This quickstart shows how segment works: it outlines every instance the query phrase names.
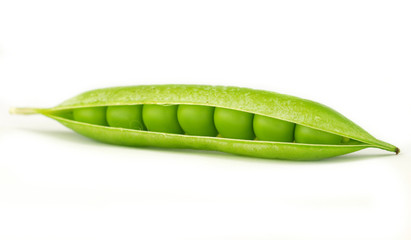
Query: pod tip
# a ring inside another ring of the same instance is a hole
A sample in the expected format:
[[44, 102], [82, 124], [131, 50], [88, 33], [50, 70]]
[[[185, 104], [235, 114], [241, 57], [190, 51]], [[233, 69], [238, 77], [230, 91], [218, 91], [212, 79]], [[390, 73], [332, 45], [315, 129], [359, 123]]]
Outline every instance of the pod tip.
[[12, 114], [34, 114], [38, 113], [39, 109], [31, 108], [20, 108], [12, 107], [9, 109], [9, 113]]
[[400, 153], [400, 149], [397, 147], [395, 150], [396, 155], [398, 155]]
[[19, 111], [18, 108], [14, 107], [10, 107], [12, 108], [9, 108], [9, 114], [18, 114]]

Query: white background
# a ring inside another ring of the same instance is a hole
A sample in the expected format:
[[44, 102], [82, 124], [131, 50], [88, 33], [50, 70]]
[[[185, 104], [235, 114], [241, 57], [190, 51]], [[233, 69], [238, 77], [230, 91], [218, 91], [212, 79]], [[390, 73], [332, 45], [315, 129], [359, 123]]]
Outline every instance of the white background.
[[[411, 139], [411, 106], [409, 92], [411, 57], [411, 9], [409, 1], [105, 1], [31, 1], [7, 0], [0, 2], [0, 239], [227, 239], [232, 240], [255, 239], [316, 239], [347, 239], [400, 240], [411, 239]], [[293, 162], [257, 159], [203, 151], [129, 148], [98, 143], [76, 134], [44, 116], [10, 116], [7, 109], [12, 106], [51, 107], [83, 91], [102, 87], [160, 83], [177, 83], [230, 85], [270, 90], [315, 100], [336, 109], [377, 137], [400, 147], [402, 151], [399, 156], [377, 149], [369, 149], [348, 155], [317, 162]]]

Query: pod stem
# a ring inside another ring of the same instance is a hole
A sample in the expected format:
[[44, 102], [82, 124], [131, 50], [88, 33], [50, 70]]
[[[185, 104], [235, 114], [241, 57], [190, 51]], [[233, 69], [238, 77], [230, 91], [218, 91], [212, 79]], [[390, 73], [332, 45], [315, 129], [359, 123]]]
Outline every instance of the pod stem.
[[37, 108], [20, 108], [12, 107], [9, 109], [9, 113], [12, 114], [21, 114], [26, 115], [33, 114], [37, 114], [41, 113], [42, 110]]

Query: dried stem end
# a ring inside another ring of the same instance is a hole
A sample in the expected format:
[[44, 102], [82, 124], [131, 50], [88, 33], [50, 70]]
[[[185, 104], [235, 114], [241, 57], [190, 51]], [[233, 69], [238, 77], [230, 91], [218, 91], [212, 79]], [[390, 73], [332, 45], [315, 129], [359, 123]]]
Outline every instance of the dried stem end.
[[26, 115], [31, 114], [37, 114], [39, 113], [39, 109], [33, 108], [15, 108], [13, 107], [9, 109], [9, 113], [12, 114], [22, 114]]

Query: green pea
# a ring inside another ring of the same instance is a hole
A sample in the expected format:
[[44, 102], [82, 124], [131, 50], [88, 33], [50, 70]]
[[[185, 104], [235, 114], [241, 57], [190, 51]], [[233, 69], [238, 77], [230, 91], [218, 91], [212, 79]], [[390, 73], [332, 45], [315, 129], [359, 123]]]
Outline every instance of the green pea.
[[179, 105], [177, 114], [180, 125], [184, 132], [189, 135], [202, 136], [216, 136], [218, 133], [214, 125], [214, 107], [194, 105]]
[[295, 130], [295, 141], [298, 143], [322, 144], [330, 144], [334, 145], [339, 144], [343, 141], [341, 136], [326, 132], [307, 127], [297, 124]]
[[86, 107], [82, 108], [75, 108], [73, 111], [73, 116], [74, 120], [81, 122], [98, 125], [102, 125], [107, 126], [106, 117], [106, 108], [108, 107]]
[[181, 128], [177, 119], [177, 113], [178, 105], [166, 105], [152, 104], [148, 104], [143, 106], [143, 121], [145, 125], [149, 131], [181, 134], [184, 132]]
[[255, 115], [254, 117], [253, 124], [254, 132], [256, 136], [259, 140], [273, 141], [282, 142], [293, 142], [294, 138], [294, 132], [295, 124], [290, 122], [281, 120], [260, 115]]
[[141, 130], [145, 130], [142, 117], [142, 105], [127, 105], [125, 106], [109, 106], [107, 109], [107, 121], [109, 126], [123, 128]]
[[214, 118], [215, 126], [222, 137], [228, 138], [241, 139], [245, 139], [250, 140], [255, 138], [253, 130], [253, 114], [245, 112], [223, 108], [215, 108]]
[[341, 143], [344, 143], [345, 144], [350, 142], [351, 141], [350, 138], [344, 137], [342, 137]]
[[[98, 89], [86, 92], [65, 101], [57, 106], [50, 108], [11, 108], [9, 112], [19, 114], [41, 114], [56, 120], [78, 133], [96, 140], [112, 144], [141, 147], [153, 146], [157, 147], [211, 150], [256, 157], [299, 160], [317, 160], [341, 155], [372, 147], [399, 153], [399, 148], [377, 139], [343, 115], [324, 105], [308, 100], [269, 91], [235, 87], [202, 85], [186, 85], [170, 84], [168, 85], [147, 85]], [[111, 109], [107, 116], [111, 124], [122, 118], [120, 127], [102, 127], [98, 125], [106, 125], [106, 106], [140, 105], [145, 103], [152, 103], [142, 106], [142, 119], [149, 131], [125, 131], [137, 117], [129, 111], [128, 107], [115, 109], [122, 113], [114, 114]], [[179, 107], [176, 103], [183, 105], [195, 105], [192, 114], [186, 113], [180, 121], [189, 134], [196, 134], [197, 136], [185, 135], [178, 121], [178, 111]], [[205, 124], [211, 122], [211, 111], [199, 106], [218, 107], [214, 109], [214, 125], [220, 137], [205, 137], [197, 135], [205, 132], [214, 134], [212, 124]], [[277, 119], [292, 123], [299, 123], [294, 130], [294, 142], [289, 142], [291, 127]], [[254, 141], [254, 130], [259, 139], [268, 139], [265, 141]], [[268, 120], [258, 115], [274, 118]], [[178, 134], [160, 134], [156, 132], [173, 133]], [[81, 122], [93, 123], [87, 125]], [[312, 126], [310, 128], [301, 125]], [[186, 121], [190, 123], [186, 126]]]

